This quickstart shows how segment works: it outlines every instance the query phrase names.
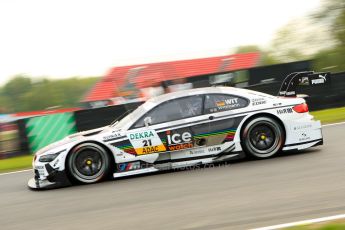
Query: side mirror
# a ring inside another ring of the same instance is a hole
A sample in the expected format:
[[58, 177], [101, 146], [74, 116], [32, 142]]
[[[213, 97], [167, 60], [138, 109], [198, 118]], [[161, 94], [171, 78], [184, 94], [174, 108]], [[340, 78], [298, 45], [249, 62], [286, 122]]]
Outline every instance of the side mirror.
[[144, 120], [145, 127], [148, 127], [152, 122], [152, 121], [151, 117], [145, 117]]

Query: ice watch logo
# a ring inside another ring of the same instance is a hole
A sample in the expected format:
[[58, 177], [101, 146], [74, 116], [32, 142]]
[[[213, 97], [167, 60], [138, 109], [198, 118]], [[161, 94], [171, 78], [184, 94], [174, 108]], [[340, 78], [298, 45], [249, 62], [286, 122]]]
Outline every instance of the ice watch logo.
[[178, 144], [190, 142], [192, 140], [192, 136], [191, 133], [187, 132], [183, 132], [182, 134], [176, 133], [173, 134], [169, 131], [167, 131], [167, 141], [169, 145], [173, 145]]

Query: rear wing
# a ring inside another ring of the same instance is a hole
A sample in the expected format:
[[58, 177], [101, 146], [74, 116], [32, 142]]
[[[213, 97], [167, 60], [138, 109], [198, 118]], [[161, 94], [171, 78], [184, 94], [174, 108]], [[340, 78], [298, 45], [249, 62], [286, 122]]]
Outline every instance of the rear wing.
[[295, 72], [288, 75], [287, 76], [284, 80], [282, 84], [278, 93], [278, 96], [289, 97], [295, 97], [296, 95], [296, 90], [297, 86], [317, 86], [321, 85], [330, 84], [331, 82], [330, 73], [328, 72], [321, 72], [306, 71], [302, 72]]

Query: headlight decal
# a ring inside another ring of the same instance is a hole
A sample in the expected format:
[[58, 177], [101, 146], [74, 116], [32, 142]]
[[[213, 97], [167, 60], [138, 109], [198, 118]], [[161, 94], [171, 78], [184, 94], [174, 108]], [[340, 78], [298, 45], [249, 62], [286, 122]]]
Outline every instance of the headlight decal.
[[62, 150], [58, 152], [50, 154], [43, 155], [39, 156], [39, 162], [43, 162], [44, 163], [53, 161], [59, 154], [67, 150], [65, 149], [63, 150]]

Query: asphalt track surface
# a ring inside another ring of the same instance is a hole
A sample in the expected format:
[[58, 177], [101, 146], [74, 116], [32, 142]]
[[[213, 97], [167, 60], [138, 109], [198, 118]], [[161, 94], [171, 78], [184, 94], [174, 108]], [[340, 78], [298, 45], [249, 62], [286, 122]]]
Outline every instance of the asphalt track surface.
[[211, 168], [164, 173], [123, 179], [85, 186], [78, 186], [39, 192], [28, 190], [26, 186], [27, 180], [32, 176], [32, 172], [24, 172], [0, 176], [0, 230], [11, 229], [183, 229], [187, 230], [206, 229], [245, 229], [272, 225], [345, 213], [345, 125], [323, 127], [324, 145], [305, 152], [291, 154], [267, 160], [257, 161], [245, 161], [221, 165]]

